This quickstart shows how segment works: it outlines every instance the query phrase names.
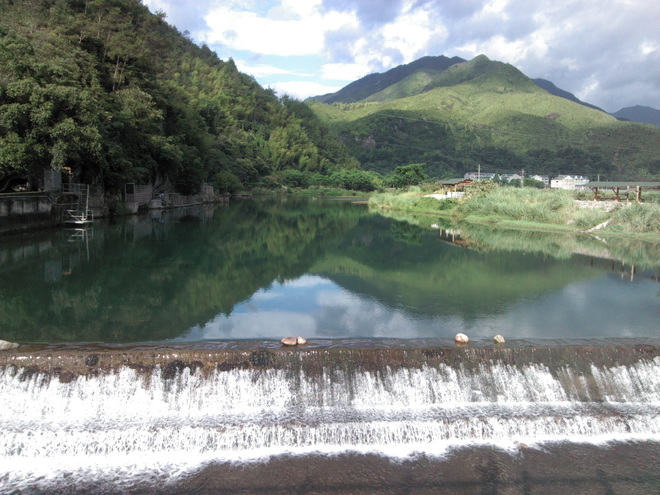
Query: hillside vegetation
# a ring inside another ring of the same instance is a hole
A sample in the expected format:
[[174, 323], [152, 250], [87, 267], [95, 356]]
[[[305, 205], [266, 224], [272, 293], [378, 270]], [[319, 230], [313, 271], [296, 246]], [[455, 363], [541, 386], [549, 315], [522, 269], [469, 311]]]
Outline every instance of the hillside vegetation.
[[[426, 163], [429, 176], [441, 178], [460, 175], [481, 165], [483, 171], [510, 172], [525, 169], [527, 173], [601, 175], [610, 179], [660, 178], [660, 130], [655, 126], [619, 121], [604, 112], [548, 93], [513, 66], [493, 61], [482, 55], [468, 62], [458, 62], [444, 69], [431, 68], [429, 63], [422, 67], [402, 66], [395, 79], [389, 73], [368, 76], [333, 95], [307, 100], [315, 113], [343, 137], [352, 154], [367, 168], [385, 173], [400, 165], [411, 163]], [[371, 81], [376, 81], [370, 94], [366, 89]], [[384, 81], [392, 83], [383, 88]]]
[[305, 104], [286, 98], [278, 99], [272, 91], [261, 88], [252, 78], [239, 72], [232, 60], [222, 61], [207, 46], [198, 46], [167, 23], [163, 13], [154, 15], [138, 0], [0, 0], [0, 183], [0, 189], [11, 177], [29, 177], [36, 188], [45, 169], [71, 170], [74, 181], [104, 186], [108, 192], [120, 190], [125, 183], [167, 184], [183, 193], [195, 192], [203, 182], [213, 182], [221, 191], [253, 186], [264, 176], [289, 169], [327, 174], [338, 169], [359, 167], [358, 162], [349, 156], [345, 147], [332, 137]]

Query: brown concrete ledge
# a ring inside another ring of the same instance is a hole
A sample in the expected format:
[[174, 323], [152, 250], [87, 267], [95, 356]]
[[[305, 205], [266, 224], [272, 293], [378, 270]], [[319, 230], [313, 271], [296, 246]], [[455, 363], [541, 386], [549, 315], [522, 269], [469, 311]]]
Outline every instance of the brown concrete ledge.
[[334, 343], [324, 345], [320, 343], [289, 348], [270, 342], [264, 342], [260, 345], [239, 343], [233, 348], [227, 343], [214, 345], [210, 343], [195, 344], [123, 346], [91, 345], [24, 345], [14, 350], [0, 352], [0, 369], [14, 369], [26, 377], [39, 374], [58, 378], [62, 381], [70, 381], [79, 376], [92, 376], [104, 373], [112, 373], [125, 366], [148, 375], [158, 367], [163, 378], [171, 378], [185, 369], [203, 373], [241, 369], [282, 369], [294, 372], [301, 371], [313, 375], [332, 370], [351, 372], [362, 371], [376, 372], [385, 369], [432, 367], [442, 364], [469, 369], [494, 361], [513, 366], [535, 364], [544, 365], [554, 372], [566, 368], [589, 374], [592, 364], [598, 367], [629, 366], [641, 360], [652, 360], [660, 355], [660, 347], [654, 343], [631, 343], [624, 340], [618, 343], [604, 343], [596, 345], [554, 345], [550, 346], [510, 344], [500, 345], [471, 345], [463, 347], [441, 342], [436, 345], [415, 346], [403, 341], [400, 346], [376, 347], [361, 347], [354, 342], [349, 346], [341, 347]]

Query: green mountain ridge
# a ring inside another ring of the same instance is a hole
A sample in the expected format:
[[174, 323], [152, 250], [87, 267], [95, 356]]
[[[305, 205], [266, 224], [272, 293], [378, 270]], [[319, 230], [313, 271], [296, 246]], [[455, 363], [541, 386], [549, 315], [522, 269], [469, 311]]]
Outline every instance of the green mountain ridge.
[[453, 64], [442, 70], [431, 70], [426, 67], [406, 71], [405, 76], [384, 88], [377, 87], [360, 101], [351, 101], [368, 92], [361, 84], [359, 93], [350, 93], [351, 84], [337, 93], [343, 100], [328, 104], [311, 98], [307, 101], [319, 118], [341, 136], [351, 152], [365, 168], [387, 173], [397, 166], [412, 163], [426, 163], [429, 175], [440, 178], [460, 175], [481, 165], [483, 170], [502, 172], [525, 170], [530, 173], [553, 174], [565, 173], [587, 175], [600, 174], [611, 179], [634, 178], [652, 179], [660, 177], [660, 134], [657, 128], [649, 125], [618, 121], [607, 113], [549, 93], [512, 65], [490, 60], [481, 55], [470, 61]]
[[440, 72], [458, 63], [465, 62], [465, 60], [459, 57], [448, 58], [443, 56], [434, 57], [428, 56], [419, 59], [408, 64], [398, 66], [383, 73], [377, 73], [368, 75], [348, 85], [335, 93], [314, 97], [315, 100], [325, 103], [351, 103], [363, 100], [376, 93], [398, 82], [419, 71], [431, 71]]

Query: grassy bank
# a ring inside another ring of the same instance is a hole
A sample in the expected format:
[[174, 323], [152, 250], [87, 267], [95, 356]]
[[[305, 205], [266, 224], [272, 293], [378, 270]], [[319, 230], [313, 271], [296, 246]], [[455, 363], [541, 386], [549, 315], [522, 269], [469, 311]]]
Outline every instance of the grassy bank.
[[597, 232], [605, 234], [633, 235], [660, 242], [660, 204], [653, 202], [639, 204], [633, 203], [629, 206], [621, 206], [611, 212], [598, 208], [585, 208], [575, 202], [576, 192], [561, 190], [542, 190], [526, 188], [495, 187], [486, 191], [475, 191], [460, 199], [438, 199], [427, 197], [418, 189], [400, 193], [384, 193], [372, 195], [369, 202], [370, 206], [405, 211], [436, 214], [458, 220], [499, 225], [506, 227], [536, 230], [554, 230], [582, 232], [598, 227]]

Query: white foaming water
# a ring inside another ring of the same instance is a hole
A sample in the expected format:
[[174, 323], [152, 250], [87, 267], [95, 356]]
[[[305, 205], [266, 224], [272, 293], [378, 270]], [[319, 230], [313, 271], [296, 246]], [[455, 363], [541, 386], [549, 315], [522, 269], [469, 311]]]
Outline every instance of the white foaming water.
[[254, 461], [280, 454], [369, 452], [400, 458], [415, 453], [442, 455], [449, 449], [469, 445], [491, 445], [514, 450], [519, 443], [530, 445], [564, 441], [596, 443], [643, 440], [660, 441], [660, 357], [628, 367], [592, 368], [588, 377], [564, 367], [554, 374], [543, 365], [512, 366], [489, 362], [471, 370], [446, 366], [366, 372], [328, 372], [315, 376], [275, 369], [218, 371], [205, 375], [185, 370], [173, 379], [164, 379], [158, 370], [147, 378], [125, 367], [117, 373], [88, 378], [80, 377], [68, 384], [38, 375], [24, 378], [14, 371], [0, 372], [0, 393], [6, 405], [0, 409], [0, 487], [16, 489], [32, 482], [56, 484], [65, 475], [88, 478], [150, 476], [188, 471], [210, 461]]

